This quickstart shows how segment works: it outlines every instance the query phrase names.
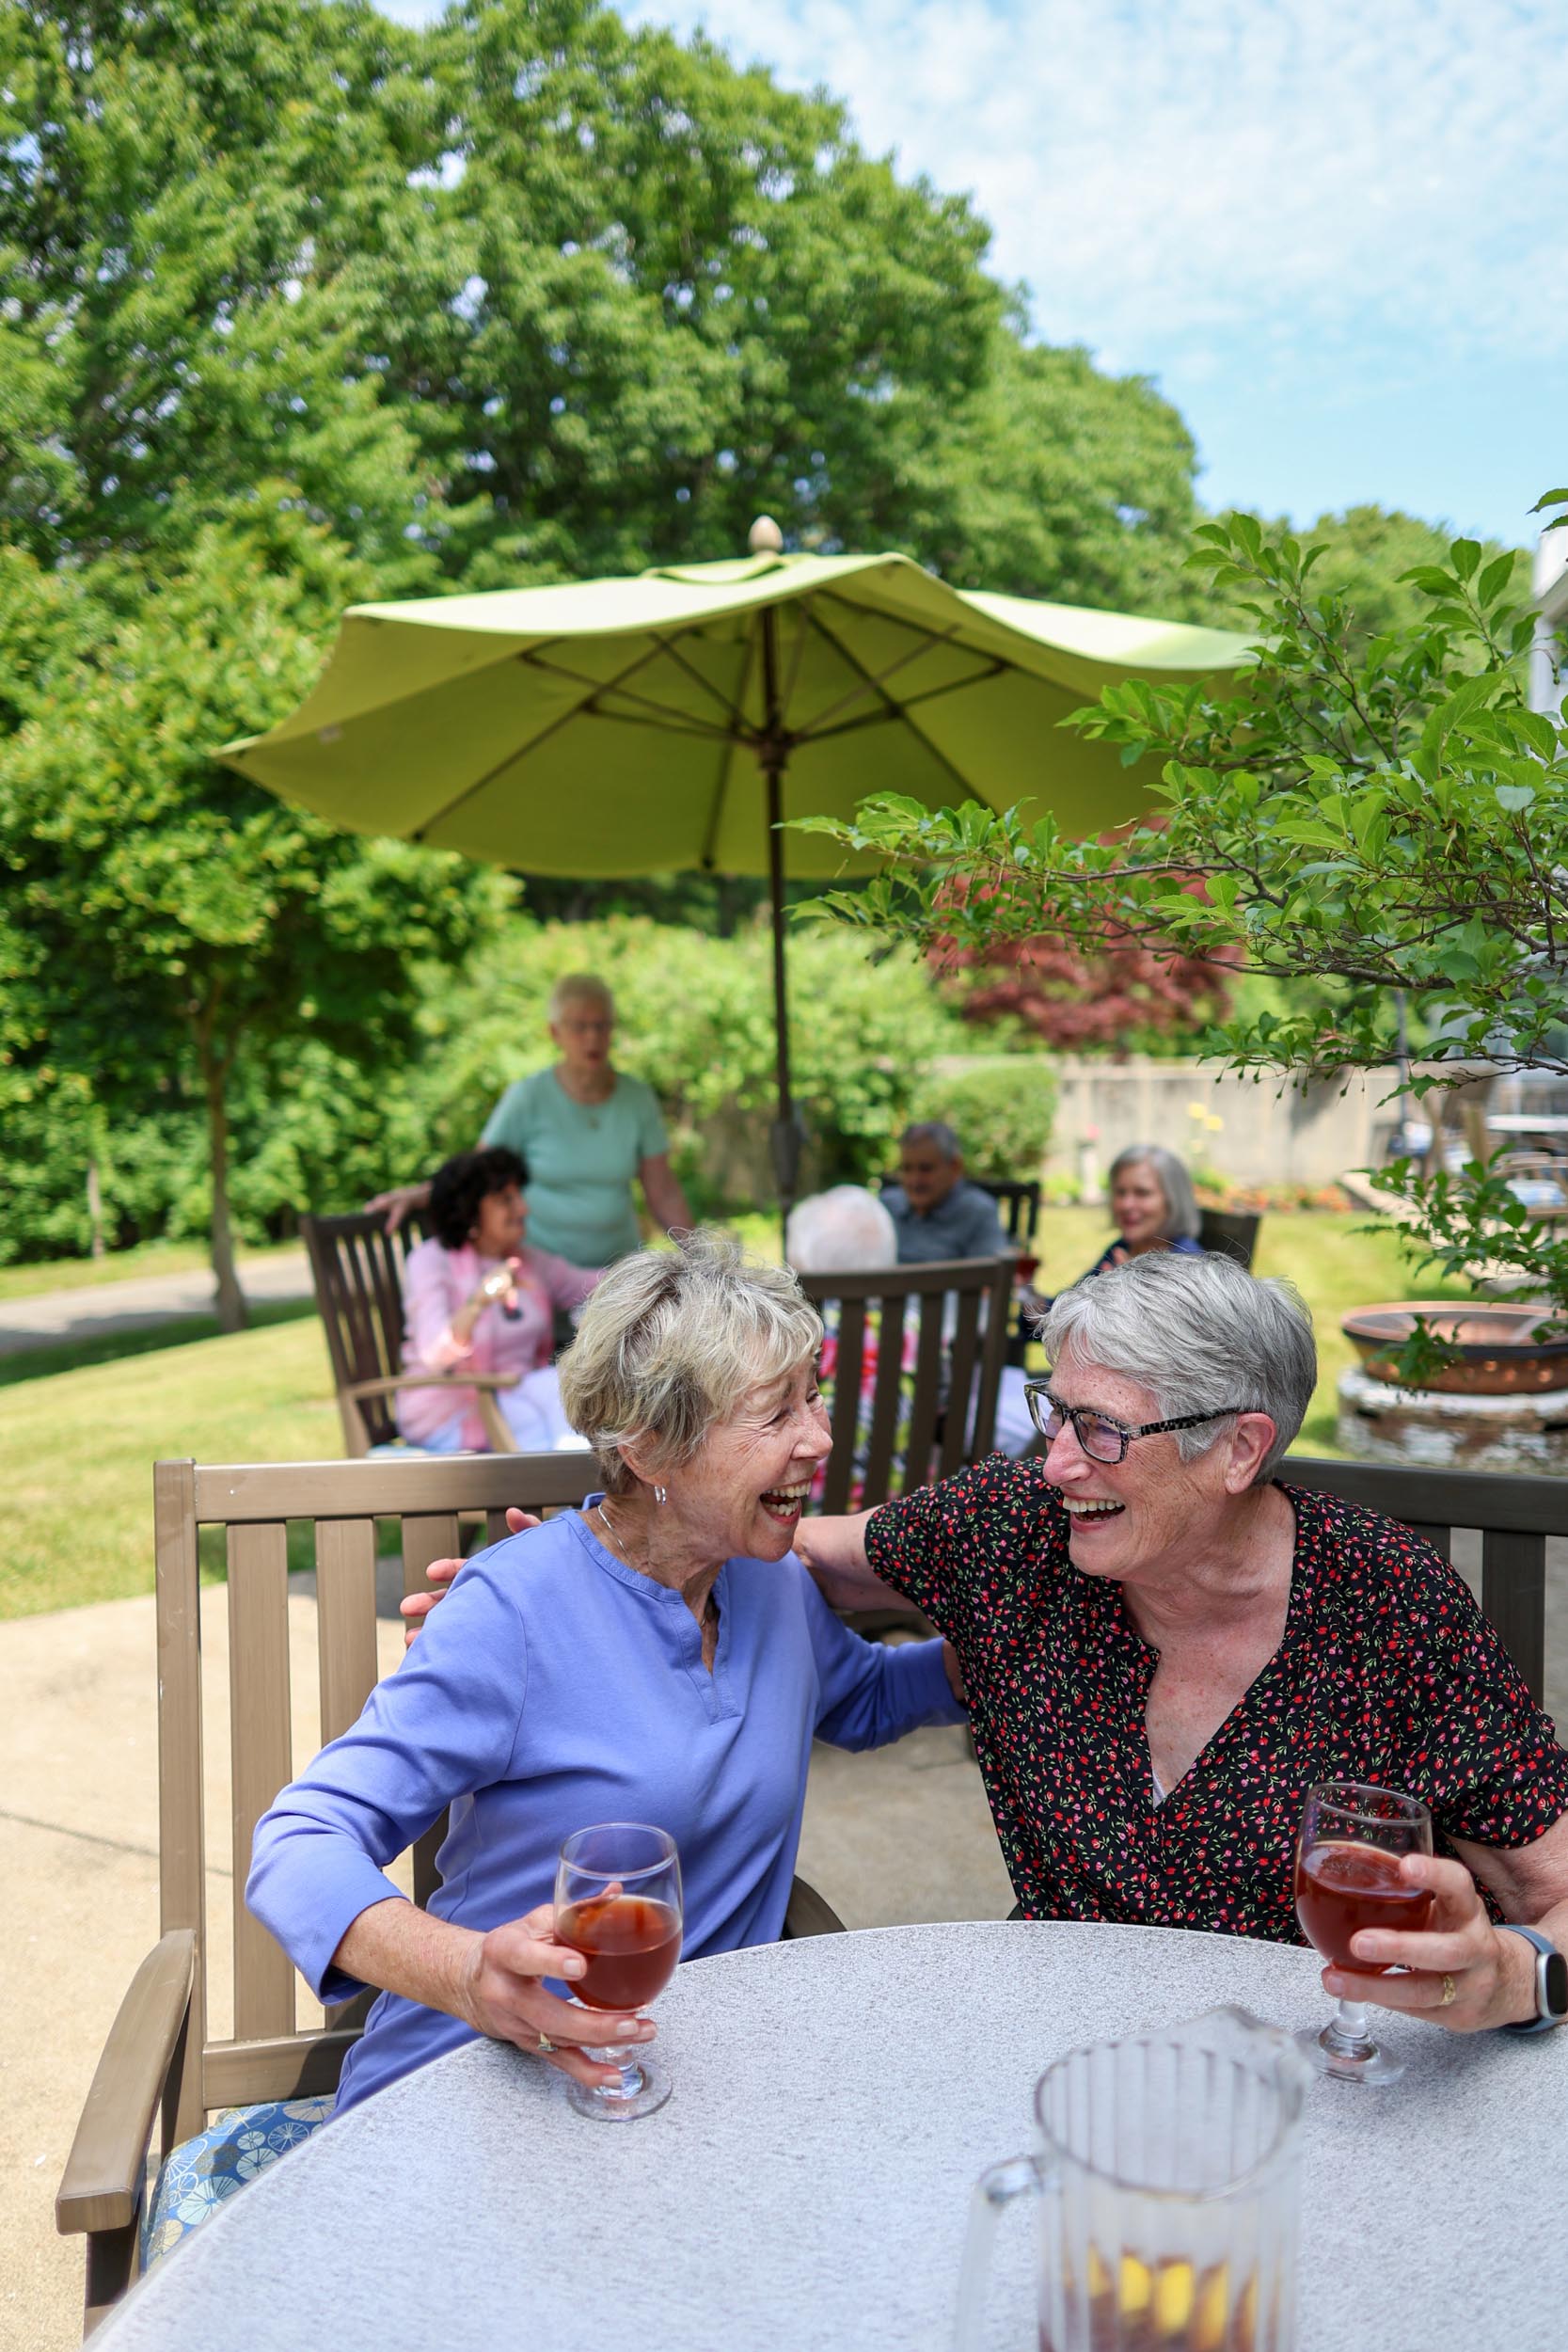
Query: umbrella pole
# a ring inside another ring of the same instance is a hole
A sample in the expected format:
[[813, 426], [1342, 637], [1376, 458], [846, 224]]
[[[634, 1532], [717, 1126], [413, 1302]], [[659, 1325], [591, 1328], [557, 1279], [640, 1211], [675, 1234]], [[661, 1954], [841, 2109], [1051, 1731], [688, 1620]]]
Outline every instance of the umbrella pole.
[[790, 1069], [786, 973], [784, 841], [782, 834], [782, 782], [788, 756], [779, 704], [776, 616], [771, 607], [761, 614], [761, 644], [766, 719], [756, 749], [766, 786], [776, 1038], [777, 1113], [770, 1137], [770, 1152], [779, 1198], [782, 1232], [796, 1200], [803, 1135], [793, 1104]]

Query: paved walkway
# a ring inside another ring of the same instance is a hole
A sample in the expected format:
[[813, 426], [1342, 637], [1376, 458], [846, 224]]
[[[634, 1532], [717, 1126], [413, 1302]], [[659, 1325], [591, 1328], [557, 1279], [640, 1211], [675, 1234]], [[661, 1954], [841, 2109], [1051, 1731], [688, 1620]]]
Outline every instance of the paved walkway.
[[[177, 1274], [166, 1274], [0, 1300], [0, 1357], [31, 1349], [147, 1328], [214, 1311], [214, 1280], [210, 1269], [198, 1268]], [[302, 1248], [241, 1261], [239, 1271], [246, 1296], [254, 1301], [283, 1302], [310, 1298], [312, 1287], [307, 1256]]]
[[[0, 1624], [0, 1682], [8, 1701], [0, 1720], [0, 1977], [8, 1994], [0, 2154], [0, 2352], [69, 2352], [81, 2339], [82, 2242], [55, 2236], [52, 2203], [85, 2092], [119, 2002], [139, 1961], [158, 1937], [154, 1615], [150, 1596]], [[1012, 1899], [976, 1772], [958, 1730], [930, 1729], [878, 1754], [815, 1750], [800, 1867], [851, 1926], [1006, 1915]], [[223, 1845], [228, 1820], [227, 1653], [222, 1605], [204, 1610], [206, 1803], [211, 1861], [207, 1901], [215, 1981], [228, 1972], [233, 1879]], [[317, 1747], [312, 1579], [292, 1580], [295, 1754], [303, 1762]], [[379, 1626], [384, 1670], [401, 1655], [401, 1625], [392, 1617]], [[219, 2001], [213, 2030], [230, 2030]]]

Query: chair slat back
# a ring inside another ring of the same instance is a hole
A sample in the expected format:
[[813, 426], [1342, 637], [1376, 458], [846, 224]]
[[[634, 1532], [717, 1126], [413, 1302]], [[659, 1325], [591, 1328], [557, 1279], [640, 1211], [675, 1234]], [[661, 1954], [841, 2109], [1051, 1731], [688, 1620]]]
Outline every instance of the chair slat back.
[[230, 1688], [235, 2039], [242, 2040], [291, 2032], [294, 2022], [293, 1969], [286, 1955], [245, 1905], [245, 1882], [255, 1826], [293, 1772], [288, 1613], [287, 1527], [280, 1521], [232, 1526], [228, 1529]]
[[[991, 1448], [1002, 1370], [1008, 1340], [1012, 1259], [940, 1262], [843, 1274], [828, 1272], [801, 1277], [802, 1288], [837, 1331], [831, 1420], [834, 1449], [825, 1478], [821, 1508], [829, 1514], [871, 1506], [979, 1457]], [[867, 1394], [863, 1376], [873, 1343], [877, 1362]], [[905, 1366], [907, 1333], [913, 1335], [912, 1366]]]
[[972, 1180], [996, 1200], [1009, 1239], [1024, 1253], [1032, 1251], [1037, 1233], [1041, 1208], [1042, 1189], [1039, 1181], [990, 1180], [976, 1177]]
[[1204, 1251], [1228, 1256], [1249, 1269], [1253, 1262], [1261, 1219], [1259, 1214], [1234, 1212], [1229, 1213], [1205, 1209], [1200, 1212], [1198, 1240]]
[[[369, 2003], [363, 1996], [328, 2011], [326, 2028], [295, 2026], [295, 1975], [284, 1953], [244, 1906], [254, 1826], [309, 1756], [294, 1753], [289, 1597], [290, 1528], [299, 1522], [316, 1567], [315, 1664], [324, 1743], [353, 1724], [377, 1678], [376, 1580], [378, 1528], [400, 1554], [404, 1589], [425, 1589], [429, 1562], [462, 1551], [465, 1534], [498, 1539], [509, 1504], [535, 1510], [578, 1504], [597, 1481], [593, 1456], [576, 1452], [546, 1455], [415, 1457], [310, 1464], [199, 1467], [186, 1460], [157, 1464], [154, 1476], [157, 1547], [162, 1931], [188, 1926], [197, 1937], [196, 1984], [186, 2050], [166, 2116], [165, 2143], [200, 2129], [211, 2107], [329, 2088]], [[203, 1719], [201, 1622], [226, 1613], [228, 1629], [233, 1897], [233, 2034], [213, 2041], [205, 1889], [209, 1867], [202, 1792]], [[201, 1528], [224, 1530], [228, 1581], [201, 1590], [198, 1566]], [[435, 1885], [436, 1830], [415, 1872], [421, 1900]]]
[[1568, 1534], [1568, 1478], [1521, 1477], [1332, 1461], [1291, 1455], [1280, 1468], [1286, 1483], [1332, 1493], [1402, 1522], [1449, 1559], [1453, 1529], [1476, 1529], [1481, 1534], [1481, 1604], [1538, 1704], [1544, 1693], [1545, 1653], [1545, 1538]]
[[409, 1248], [424, 1236], [428, 1220], [417, 1210], [389, 1236], [380, 1214], [302, 1215], [299, 1224], [309, 1260], [349, 1451], [357, 1455], [363, 1443], [387, 1444], [398, 1436], [392, 1399], [367, 1397], [350, 1405], [343, 1392], [356, 1383], [390, 1376], [401, 1368], [404, 1332], [403, 1270]]

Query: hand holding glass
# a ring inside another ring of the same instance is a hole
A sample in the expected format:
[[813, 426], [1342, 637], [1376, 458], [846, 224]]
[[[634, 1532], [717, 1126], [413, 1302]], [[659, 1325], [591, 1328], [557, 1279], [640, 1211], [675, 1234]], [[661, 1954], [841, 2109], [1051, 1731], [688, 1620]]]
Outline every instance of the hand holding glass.
[[[1433, 1851], [1432, 1821], [1427, 1807], [1413, 1798], [1365, 1784], [1320, 1784], [1307, 1791], [1297, 1854], [1295, 1891], [1297, 1915], [1304, 1932], [1320, 1954], [1338, 1970], [1371, 1977], [1386, 1974], [1385, 1965], [1357, 1959], [1351, 1950], [1352, 1938], [1363, 1929], [1383, 1928], [1418, 1932], [1427, 1926], [1434, 1899], [1430, 1890], [1409, 1884], [1400, 1871], [1402, 1855]], [[1364, 2003], [1341, 1995], [1337, 2014], [1318, 2035], [1307, 2031], [1298, 2037], [1304, 2054], [1317, 2070], [1337, 2079], [1379, 2084], [1395, 2081], [1404, 2069], [1402, 2061], [1378, 2046], [1369, 2032]]]
[[[649, 2004], [669, 1981], [680, 1957], [684, 1915], [680, 1867], [674, 1841], [659, 1828], [635, 1823], [607, 1823], [584, 1829], [568, 1837], [561, 1850], [556, 1883], [554, 1932], [560, 1942], [582, 1955], [588, 1965], [572, 1988], [578, 2002], [589, 2009], [624, 2011]], [[586, 2055], [620, 2070], [620, 2083], [603, 2088], [568, 2081], [568, 2097], [577, 2110], [596, 2120], [626, 2121], [654, 2112], [667, 2101], [672, 2084], [660, 2064], [625, 2046], [592, 2048]]]

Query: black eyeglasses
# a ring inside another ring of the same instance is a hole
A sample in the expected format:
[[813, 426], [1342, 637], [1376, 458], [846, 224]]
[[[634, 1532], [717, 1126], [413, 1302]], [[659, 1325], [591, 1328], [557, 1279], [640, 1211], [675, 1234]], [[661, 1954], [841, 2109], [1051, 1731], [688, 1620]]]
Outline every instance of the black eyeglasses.
[[1112, 1466], [1124, 1461], [1130, 1443], [1139, 1438], [1198, 1426], [1249, 1409], [1240, 1406], [1129, 1427], [1095, 1410], [1069, 1406], [1052, 1395], [1046, 1382], [1026, 1383], [1025, 1393], [1032, 1420], [1041, 1436], [1051, 1442], [1070, 1423], [1080, 1447], [1088, 1458]]

